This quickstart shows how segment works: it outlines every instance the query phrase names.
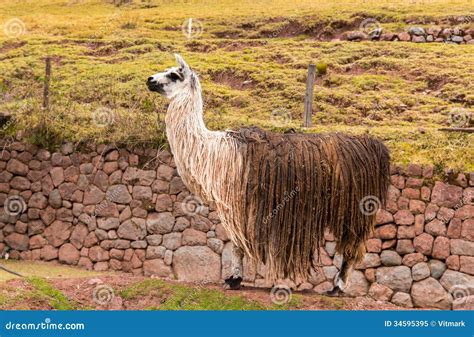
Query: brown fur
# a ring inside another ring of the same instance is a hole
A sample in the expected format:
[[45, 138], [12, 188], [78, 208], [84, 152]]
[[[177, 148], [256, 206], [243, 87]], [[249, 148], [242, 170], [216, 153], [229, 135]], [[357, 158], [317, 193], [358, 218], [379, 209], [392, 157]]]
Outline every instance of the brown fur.
[[241, 181], [241, 185], [237, 190], [246, 191], [245, 195], [237, 196], [244, 199], [243, 222], [240, 229], [245, 235], [247, 247], [254, 262], [261, 261], [266, 265], [268, 272], [267, 278], [274, 280], [286, 278], [297, 279], [307, 279], [313, 264], [313, 254], [323, 243], [325, 229], [330, 230], [338, 241], [336, 249], [349, 265], [360, 260], [363, 255], [362, 244], [368, 237], [374, 225], [375, 214], [365, 215], [360, 211], [360, 201], [367, 196], [374, 196], [384, 205], [389, 179], [389, 154], [387, 148], [379, 141], [366, 136], [351, 136], [339, 134], [305, 134], [299, 133], [277, 134], [254, 128], [248, 128], [228, 133], [240, 145], [239, 150], [244, 152], [244, 174]]

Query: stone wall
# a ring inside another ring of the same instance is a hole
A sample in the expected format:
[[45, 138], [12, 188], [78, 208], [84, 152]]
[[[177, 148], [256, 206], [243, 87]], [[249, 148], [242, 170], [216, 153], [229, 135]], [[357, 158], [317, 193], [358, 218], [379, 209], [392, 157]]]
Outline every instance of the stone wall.
[[[200, 204], [200, 199], [189, 194], [176, 172], [172, 157], [168, 151], [119, 149], [104, 145], [75, 151], [71, 144], [65, 144], [55, 153], [24, 143], [3, 144], [4, 150], [0, 152], [0, 211], [0, 252], [10, 258], [53, 261], [99, 271], [112, 270], [190, 281], [218, 282], [229, 273], [232, 247], [213, 207]], [[393, 167], [388, 201], [385, 209], [378, 212], [376, 229], [367, 243], [368, 251], [364, 260], [351, 275], [351, 285], [346, 293], [356, 296], [367, 295], [408, 307], [465, 308], [473, 306], [474, 267], [474, 174], [448, 174], [444, 181], [435, 181], [432, 167], [410, 165], [404, 169]], [[287, 281], [293, 288], [323, 292], [332, 288], [332, 281], [342, 260], [335, 252], [335, 242], [331, 233], [326, 233], [326, 244], [314, 258], [319, 267], [313, 272], [309, 282], [297, 284]], [[272, 287], [262, 277], [266, 267], [253, 268], [244, 261], [244, 281], [255, 286]]]
[[342, 35], [343, 40], [356, 41], [361, 41], [370, 40], [374, 41], [378, 40], [385, 41], [397, 41], [421, 43], [425, 43], [436, 42], [454, 44], [474, 44], [474, 30], [470, 29], [464, 30], [458, 27], [448, 27], [432, 26], [425, 29], [425, 28], [418, 26], [409, 27], [406, 31], [399, 33], [382, 32], [384, 31], [376, 21], [369, 19], [364, 24], [364, 20], [361, 24], [360, 30], [347, 32]]

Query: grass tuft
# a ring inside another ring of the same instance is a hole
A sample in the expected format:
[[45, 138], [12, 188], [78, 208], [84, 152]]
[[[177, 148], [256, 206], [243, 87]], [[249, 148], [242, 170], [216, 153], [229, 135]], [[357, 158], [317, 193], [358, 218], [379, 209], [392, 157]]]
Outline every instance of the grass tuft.
[[47, 301], [52, 308], [56, 310], [77, 310], [77, 305], [68, 299], [62, 292], [55, 288], [48, 282], [42, 278], [34, 277], [30, 277], [26, 280], [28, 280], [29, 284], [34, 288], [30, 295], [30, 296], [38, 299]]
[[246, 299], [237, 295], [231, 295], [219, 290], [203, 288], [198, 286], [191, 286], [167, 283], [161, 280], [149, 279], [129, 285], [120, 292], [120, 296], [125, 300], [134, 301], [144, 297], [151, 297], [159, 301], [159, 305], [152, 305], [147, 307], [147, 310], [285, 310], [297, 308], [302, 304], [302, 298], [300, 295], [293, 295], [291, 300], [288, 303], [280, 305], [273, 304], [267, 305], [257, 301]]

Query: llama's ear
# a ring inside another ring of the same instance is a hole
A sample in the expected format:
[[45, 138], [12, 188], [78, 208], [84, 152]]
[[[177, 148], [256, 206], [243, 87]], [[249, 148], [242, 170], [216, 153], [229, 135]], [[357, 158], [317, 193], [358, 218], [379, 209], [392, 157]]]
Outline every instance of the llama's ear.
[[189, 67], [182, 57], [178, 54], [174, 54], [177, 62], [183, 70], [187, 70], [191, 69]]

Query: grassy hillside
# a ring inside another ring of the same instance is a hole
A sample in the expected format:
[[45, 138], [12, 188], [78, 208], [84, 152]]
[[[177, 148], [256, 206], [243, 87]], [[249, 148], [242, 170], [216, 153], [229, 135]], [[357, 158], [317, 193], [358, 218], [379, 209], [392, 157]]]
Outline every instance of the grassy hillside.
[[[66, 139], [78, 142], [91, 141], [159, 145], [165, 141], [162, 123], [167, 101], [145, 89], [144, 83], [147, 76], [174, 64], [172, 52], [179, 52], [201, 76], [204, 91], [207, 125], [213, 129], [236, 128], [243, 125], [256, 125], [273, 130], [300, 129], [307, 66], [311, 61], [328, 63], [328, 74], [317, 79], [314, 98], [314, 127], [304, 132], [342, 131], [356, 134], [368, 133], [384, 139], [397, 163], [417, 162], [470, 170], [474, 169], [473, 135], [439, 132], [438, 128], [449, 124], [450, 114], [455, 108], [471, 109], [474, 102], [474, 45], [456, 45], [440, 43], [368, 42], [356, 43], [336, 40], [342, 32], [357, 28], [364, 18], [375, 18], [386, 31], [402, 31], [412, 25], [428, 27], [434, 25], [467, 28], [474, 28], [474, 12], [471, 0], [423, 1], [338, 1], [334, 3], [320, 0], [277, 1], [136, 1], [128, 5], [116, 6], [105, 1], [57, 0], [20, 1], [2, 0], [0, 4], [0, 24], [11, 29], [11, 19], [16, 18], [21, 34], [0, 35], [0, 111], [14, 112], [16, 119], [1, 131], [9, 136], [20, 130], [33, 141], [42, 144], [53, 144]], [[49, 113], [41, 110], [45, 55], [53, 56], [53, 76], [51, 86], [51, 107]], [[196, 30], [189, 35], [183, 25], [192, 16]]]

